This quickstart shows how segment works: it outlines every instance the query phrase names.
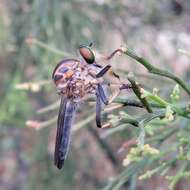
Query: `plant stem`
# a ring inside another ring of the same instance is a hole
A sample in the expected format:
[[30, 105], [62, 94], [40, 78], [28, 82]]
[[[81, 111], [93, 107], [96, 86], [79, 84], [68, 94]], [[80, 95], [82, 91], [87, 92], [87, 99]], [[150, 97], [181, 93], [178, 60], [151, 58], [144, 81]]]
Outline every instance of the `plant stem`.
[[59, 100], [55, 102], [54, 102], [51, 104], [38, 110], [37, 109], [37, 114], [43, 114], [48, 112], [51, 111], [58, 109], [60, 104], [60, 100]]
[[190, 97], [190, 86], [188, 85], [181, 79], [174, 74], [168, 71], [158, 68], [154, 66], [145, 59], [141, 57], [140, 57], [137, 55], [132, 51], [127, 48], [122, 48], [122, 52], [130, 57], [134, 59], [145, 67], [150, 73], [162, 76], [169, 78], [173, 80], [181, 86], [188, 94]]
[[138, 98], [144, 106], [149, 113], [152, 113], [153, 112], [148, 102], [145, 97], [143, 99], [141, 96], [140, 88], [135, 80], [133, 78], [135, 77], [129, 76], [128, 75], [128, 79], [132, 86], [132, 88], [134, 92]]
[[72, 55], [68, 53], [60, 50], [53, 47], [51, 47], [48, 45], [40, 41], [35, 38], [29, 37], [30, 38], [26, 39], [26, 43], [30, 45], [35, 45], [41, 48], [46, 49], [46, 50], [56, 54], [60, 56], [67, 57], [65, 56], [70, 56]]
[[157, 95], [155, 95], [143, 89], [143, 92], [141, 89], [142, 93], [142, 96], [144, 96], [160, 105], [162, 107], [164, 107], [167, 108], [165, 107], [170, 106], [174, 112], [175, 113], [176, 113], [181, 116], [185, 117], [189, 119], [190, 118], [189, 114], [190, 114], [186, 108], [181, 108], [174, 105], [166, 101]]

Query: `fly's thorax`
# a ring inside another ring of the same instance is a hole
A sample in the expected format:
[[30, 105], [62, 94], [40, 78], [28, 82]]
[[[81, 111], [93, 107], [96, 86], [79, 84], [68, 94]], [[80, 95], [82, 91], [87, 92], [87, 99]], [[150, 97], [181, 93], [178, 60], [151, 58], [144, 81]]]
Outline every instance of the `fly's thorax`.
[[57, 83], [56, 90], [57, 88], [57, 93], [61, 95], [62, 95], [66, 94], [66, 90], [68, 85], [68, 83], [59, 83], [58, 85]]
[[80, 77], [78, 76], [73, 76], [72, 80], [69, 83], [67, 87], [67, 96], [75, 98], [83, 98], [85, 95], [90, 94], [95, 94], [96, 87], [98, 82], [96, 79], [91, 77], [92, 76], [86, 75], [82, 75], [84, 74], [83, 71], [80, 75]]
[[97, 72], [97, 68], [93, 67], [90, 66], [82, 62], [81, 62], [74, 60], [65, 60], [60, 63], [55, 69], [53, 73], [53, 79], [55, 84], [57, 88], [57, 92], [62, 95], [64, 95], [70, 98], [77, 99], [83, 98], [85, 95], [90, 94], [95, 94], [96, 90], [97, 84], [100, 83], [100, 79], [95, 78]]

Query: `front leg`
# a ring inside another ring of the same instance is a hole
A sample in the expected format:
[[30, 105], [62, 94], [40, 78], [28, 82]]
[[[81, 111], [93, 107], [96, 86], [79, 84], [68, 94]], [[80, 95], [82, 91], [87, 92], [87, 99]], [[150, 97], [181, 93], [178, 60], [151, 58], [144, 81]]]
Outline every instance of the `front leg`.
[[111, 67], [111, 65], [107, 64], [109, 65], [107, 65], [96, 74], [96, 78], [100, 78], [101, 77], [106, 73], [107, 73], [107, 72]]
[[113, 58], [116, 54], [120, 55], [124, 52], [123, 51], [122, 49], [117, 49], [111, 53], [111, 54], [104, 59], [109, 60]]
[[107, 97], [101, 84], [98, 84], [96, 92], [96, 121], [97, 127], [102, 128], [101, 116], [102, 108], [102, 103], [105, 103], [103, 104], [108, 105], [109, 102]]
[[[105, 58], [105, 60], [109, 61], [111, 59], [117, 54], [119, 54], [119, 55], [123, 53], [122, 49], [116, 49], [115, 51], [110, 54], [110, 55]], [[111, 67], [111, 65], [107, 64], [109, 65], [107, 65], [95, 76], [98, 78], [102, 77]], [[114, 77], [115, 77], [119, 79], [119, 75], [117, 75], [117, 74], [113, 72]], [[99, 67], [100, 68], [102, 67], [98, 64], [96, 63], [95, 62], [95, 66]]]
[[97, 88], [97, 92], [102, 102], [106, 105], [108, 105], [109, 102], [107, 96], [106, 96], [103, 88], [101, 84], [98, 84]]
[[[106, 106], [107, 105], [112, 102], [119, 93], [122, 90], [131, 88], [131, 86], [127, 84], [122, 84], [122, 85], [120, 84], [119, 92], [118, 90], [115, 95], [108, 100], [107, 96], [106, 96], [103, 88], [101, 84], [98, 84], [96, 94], [96, 123], [97, 127], [101, 128], [107, 125], [102, 125], [101, 116], [102, 108], [102, 104], [103, 102]], [[109, 84], [108, 85], [109, 87]]]
[[110, 83], [106, 84], [110, 87], [113, 86], [114, 88], [114, 86], [118, 88], [113, 94], [109, 97], [108, 104], [112, 103], [115, 98], [119, 95], [122, 90], [128, 90], [132, 88], [131, 84], [123, 84], [125, 83], [121, 84], [113, 84]]

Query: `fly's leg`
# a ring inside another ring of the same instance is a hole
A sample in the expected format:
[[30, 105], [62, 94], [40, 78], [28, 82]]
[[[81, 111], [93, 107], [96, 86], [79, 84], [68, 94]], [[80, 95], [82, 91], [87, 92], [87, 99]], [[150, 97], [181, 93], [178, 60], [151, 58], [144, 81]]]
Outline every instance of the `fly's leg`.
[[107, 72], [111, 67], [111, 65], [107, 64], [109, 65], [107, 65], [101, 70], [96, 74], [96, 78], [100, 78], [101, 77], [106, 73], [107, 73]]
[[107, 83], [105, 84], [109, 87], [118, 87], [118, 91], [117, 89], [108, 99], [107, 97], [108, 101], [108, 104], [112, 103], [115, 98], [119, 95], [122, 90], [128, 90], [132, 88], [131, 84], [117, 84]]
[[132, 89], [132, 85], [130, 84], [121, 84], [119, 89], [122, 90], [127, 90]]
[[93, 65], [99, 68], [102, 68], [102, 65], [101, 65], [96, 62], [94, 62]]
[[102, 127], [101, 116], [102, 107], [101, 100], [99, 93], [97, 91], [96, 96], [96, 124], [98, 128], [101, 128]]
[[109, 104], [112, 103], [115, 98], [120, 94], [120, 90], [118, 90], [114, 92], [109, 98]]
[[111, 59], [117, 54], [121, 55], [123, 53], [122, 49], [117, 49], [111, 53], [111, 54], [104, 59], [109, 60]]
[[[105, 58], [105, 60], [109, 61], [111, 59], [117, 54], [122, 54], [123, 53], [122, 49], [117, 49], [110, 54], [110, 55]], [[105, 66], [96, 76], [96, 78], [99, 78], [103, 76], [111, 67], [112, 66], [108, 64], [108, 65]], [[119, 80], [119, 75], [117, 75], [114, 71], [113, 73], [114, 77], [118, 78]], [[94, 65], [100, 68], [101, 68], [101, 65], [100, 65], [96, 63], [94, 63]]]
[[[102, 77], [111, 67], [111, 65], [107, 64], [109, 65], [107, 65], [95, 76], [98, 78]], [[110, 55], [105, 58], [105, 60], [109, 61], [112, 57], [114, 57], [115, 54], [120, 53], [121, 55], [122, 51], [121, 49], [118, 49], [116, 50], [110, 54]], [[118, 76], [115, 72], [111, 71], [113, 72], [113, 76], [119, 79], [120, 79], [119, 74]], [[97, 66], [99, 66], [98, 64]]]
[[[101, 84], [98, 84], [96, 95], [96, 123], [97, 127], [102, 128], [104, 128], [110, 126], [110, 123], [106, 123], [102, 125], [102, 121], [101, 117], [102, 113], [101, 115], [102, 109], [102, 104], [103, 102], [106, 106], [107, 105], [112, 102], [112, 99], [109, 100], [107, 96], [106, 96], [103, 88]], [[126, 84], [125, 88], [122, 84], [122, 89], [127, 89], [128, 87]]]
[[[107, 61], [109, 61], [111, 59], [117, 54], [121, 55], [123, 52], [123, 50], [121, 49], [117, 49], [111, 53], [111, 54], [104, 59]], [[119, 75], [112, 71], [114, 77], [115, 77], [120, 80], [120, 79]]]
[[98, 84], [97, 89], [99, 95], [102, 102], [106, 105], [107, 105], [113, 101], [112, 99], [113, 99], [118, 96], [121, 90], [128, 90], [132, 88], [133, 87], [129, 84], [111, 84], [109, 83], [106, 85], [111, 86], [119, 86], [118, 92], [117, 90], [116, 93], [114, 96], [114, 98], [108, 98], [105, 93], [104, 88], [103, 90], [102, 84]]
[[98, 84], [97, 89], [99, 95], [102, 102], [106, 105], [108, 105], [109, 102], [107, 97], [106, 96], [103, 88], [101, 84]]
[[[129, 84], [114, 84], [118, 86], [119, 86], [119, 90], [113, 95], [115, 96], [113, 96], [108, 99], [108, 98], [105, 94], [104, 90], [101, 84], [98, 84], [96, 95], [96, 124], [98, 128], [106, 128], [111, 126], [111, 124], [109, 122], [104, 124], [102, 124], [101, 114], [102, 110], [102, 103], [104, 103], [106, 105], [110, 104], [113, 100], [117, 97], [121, 90], [127, 90], [131, 88], [131, 85]], [[110, 86], [113, 84], [108, 84], [106, 85]]]
[[[113, 95], [115, 96], [113, 96], [108, 99], [108, 98], [105, 93], [104, 88], [103, 89], [102, 84], [98, 84], [96, 94], [96, 123], [97, 127], [101, 128], [107, 126], [107, 124], [102, 125], [101, 117], [102, 107], [102, 103], [105, 103], [103, 104], [108, 105], [110, 103], [117, 97], [121, 90], [126, 90], [131, 88], [131, 85], [129, 84], [116, 84], [114, 85], [119, 86], [119, 90]], [[106, 85], [110, 86], [113, 84], [108, 84]]]
[[[103, 75], [107, 73], [107, 72], [111, 67], [111, 65], [107, 64], [109, 65], [106, 65], [103, 69], [99, 71], [100, 72], [96, 74], [96, 78], [101, 78], [99, 77], [105, 76]], [[120, 80], [119, 74], [118, 76], [115, 72], [114, 72], [112, 71], [114, 77]]]

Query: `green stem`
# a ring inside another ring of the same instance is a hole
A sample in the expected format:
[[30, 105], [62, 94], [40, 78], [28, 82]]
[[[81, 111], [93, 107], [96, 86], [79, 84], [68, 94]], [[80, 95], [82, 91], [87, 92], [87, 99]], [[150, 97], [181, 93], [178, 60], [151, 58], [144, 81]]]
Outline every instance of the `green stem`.
[[183, 164], [178, 172], [173, 178], [169, 186], [171, 188], [169, 189], [174, 189], [176, 185], [183, 176], [183, 172], [184, 172], [188, 165], [188, 162], [187, 162], [183, 163]]
[[134, 118], [127, 114], [124, 115], [126, 116], [122, 119], [122, 123], [123, 122], [126, 124], [130, 124], [136, 127], [139, 127], [139, 123], [137, 119]]
[[147, 97], [147, 99], [149, 99], [157, 103], [161, 106], [167, 108], [165, 107], [170, 106], [174, 112], [175, 113], [176, 113], [181, 116], [185, 117], [189, 119], [190, 118], [189, 114], [190, 114], [185, 108], [180, 108], [166, 101], [157, 95], [155, 95], [143, 89], [142, 94], [142, 96]]
[[46, 121], [42, 122], [41, 123], [41, 128], [47, 127], [53, 124], [57, 121], [57, 115], [52, 118]]
[[190, 59], [190, 52], [187, 51], [182, 49], [179, 49], [178, 51], [183, 54], [189, 57]]
[[140, 88], [135, 80], [133, 78], [135, 77], [129, 76], [128, 75], [128, 79], [132, 86], [132, 88], [134, 92], [138, 98], [144, 106], [149, 113], [152, 113], [153, 112], [148, 102], [144, 96], [142, 99], [141, 95]]
[[122, 51], [125, 54], [134, 59], [145, 67], [150, 73], [155, 74], [169, 78], [173, 80], [181, 86], [188, 94], [189, 96], [190, 94], [190, 86], [188, 85], [182, 80], [174, 74], [170, 72], [156, 67], [151, 64], [145, 59], [136, 55], [135, 53], [127, 48], [123, 48]]
[[72, 55], [66, 52], [62, 51], [61, 51], [53, 47], [51, 47], [44, 43], [34, 38], [30, 38], [25, 41], [30, 45], [35, 45], [41, 48], [46, 49], [46, 50], [56, 54], [64, 57], [69, 56], [70, 56]]
[[52, 111], [58, 108], [59, 108], [60, 102], [59, 100], [47, 106], [42, 108], [37, 111], [37, 114], [42, 114], [46, 113], [50, 111]]
[[171, 105], [163, 99], [157, 95], [151, 93], [143, 89], [140, 91], [142, 92], [142, 96], [145, 97], [146, 97], [160, 105], [160, 106], [165, 107], [168, 105]]
[[125, 124], [128, 123], [136, 127], [140, 127], [141, 126], [145, 127], [147, 124], [148, 123], [153, 120], [157, 118], [164, 117], [165, 115], [165, 111], [159, 111], [152, 113], [148, 113], [148, 115], [144, 115], [144, 116], [139, 118], [135, 118], [125, 113], [123, 113], [123, 117], [122, 120]]

